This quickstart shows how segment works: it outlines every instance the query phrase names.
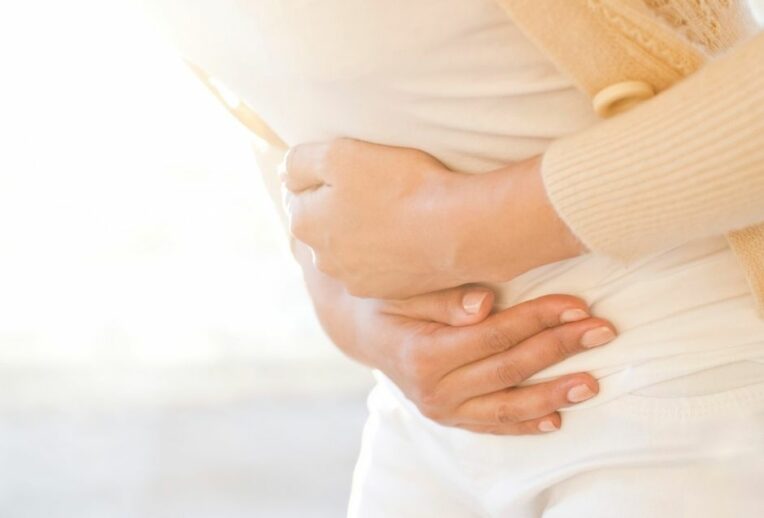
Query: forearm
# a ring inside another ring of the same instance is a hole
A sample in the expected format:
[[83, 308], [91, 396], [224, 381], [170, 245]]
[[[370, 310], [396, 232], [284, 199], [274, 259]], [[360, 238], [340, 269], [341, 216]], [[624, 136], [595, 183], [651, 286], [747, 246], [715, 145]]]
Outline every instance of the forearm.
[[349, 139], [339, 139], [325, 143], [304, 145], [292, 148], [285, 170], [284, 183], [290, 194], [288, 206], [292, 234], [312, 249], [317, 267], [323, 272], [341, 281], [349, 293], [357, 296], [381, 299], [401, 299], [472, 283], [508, 281], [533, 268], [578, 255], [585, 250], [551, 206], [540, 177], [539, 158], [532, 159], [483, 174], [468, 174], [452, 171], [433, 157], [419, 150], [386, 146]]
[[695, 239], [729, 232], [764, 220], [764, 60], [764, 32], [665, 92], [628, 112], [577, 135], [554, 142], [545, 156], [543, 167], [545, 182], [555, 207], [579, 238], [592, 250], [622, 260], [627, 261]]
[[540, 156], [532, 159], [480, 175], [465, 175], [463, 183], [453, 191], [458, 201], [454, 202], [456, 208], [450, 217], [452, 224], [457, 227], [462, 250], [459, 263], [465, 268], [462, 276], [473, 281], [485, 281], [502, 282], [510, 280], [519, 274], [537, 267], [570, 258], [584, 253], [586, 249], [570, 230], [554, 209], [543, 186], [540, 169]]

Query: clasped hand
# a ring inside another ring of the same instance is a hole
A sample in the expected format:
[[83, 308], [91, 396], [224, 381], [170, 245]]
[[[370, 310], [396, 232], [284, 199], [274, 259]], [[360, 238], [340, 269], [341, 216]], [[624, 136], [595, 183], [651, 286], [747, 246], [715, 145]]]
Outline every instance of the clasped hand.
[[424, 415], [440, 423], [479, 432], [518, 434], [549, 432], [561, 427], [559, 409], [595, 396], [598, 382], [589, 374], [578, 373], [526, 387], [525, 381], [537, 372], [572, 355], [606, 343], [615, 337], [615, 329], [606, 321], [591, 317], [584, 301], [564, 295], [547, 296], [494, 313], [492, 292], [468, 283], [508, 280], [528, 269], [580, 253], [581, 248], [550, 206], [541, 183], [538, 158], [477, 176], [455, 172], [424, 152], [342, 139], [330, 143], [304, 145], [291, 149], [281, 171], [296, 256], [303, 266], [320, 320], [332, 340], [350, 356], [385, 373]]
[[351, 294], [363, 297], [399, 299], [474, 282], [505, 282], [534, 267], [578, 254], [582, 248], [557, 216], [546, 198], [539, 174], [539, 159], [534, 159], [492, 172], [476, 175], [451, 171], [434, 157], [418, 150], [378, 145], [349, 139], [339, 139], [329, 143], [300, 145], [290, 150], [280, 173], [285, 190], [285, 201], [293, 236], [313, 249], [315, 267], [343, 283]]

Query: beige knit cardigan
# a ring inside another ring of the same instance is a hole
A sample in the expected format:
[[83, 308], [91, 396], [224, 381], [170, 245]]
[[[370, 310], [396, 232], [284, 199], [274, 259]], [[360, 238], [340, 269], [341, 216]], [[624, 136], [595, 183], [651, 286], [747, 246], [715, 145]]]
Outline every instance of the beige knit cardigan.
[[[746, 274], [764, 317], [764, 223], [764, 199], [764, 32], [759, 34], [745, 0], [497, 0], [521, 29], [592, 98], [609, 87], [625, 81], [639, 81], [660, 95], [578, 134], [554, 142], [543, 157], [543, 175], [550, 199], [563, 219], [589, 249], [626, 263], [695, 239], [725, 233]], [[286, 145], [244, 104], [228, 107], [253, 131], [274, 146], [256, 153], [261, 162], [275, 163]], [[275, 193], [274, 178], [266, 178]]]
[[554, 142], [544, 155], [543, 173], [548, 193], [558, 213], [590, 250], [627, 262], [702, 237], [725, 234], [745, 271], [764, 317], [764, 225], [750, 226], [764, 221], [764, 34], [757, 28], [746, 0], [498, 0], [521, 28], [592, 97], [613, 84], [629, 80], [645, 82], [663, 94], [579, 134]]

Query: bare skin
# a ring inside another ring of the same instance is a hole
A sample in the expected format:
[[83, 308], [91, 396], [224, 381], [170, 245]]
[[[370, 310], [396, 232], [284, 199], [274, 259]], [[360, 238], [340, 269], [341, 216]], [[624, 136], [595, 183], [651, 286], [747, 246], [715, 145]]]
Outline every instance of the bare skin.
[[485, 288], [470, 286], [454, 288], [419, 296], [403, 301], [385, 301], [359, 298], [349, 294], [340, 282], [315, 269], [311, 252], [305, 245], [295, 242], [294, 252], [303, 269], [306, 282], [321, 322], [329, 336], [341, 350], [354, 359], [385, 372], [424, 415], [442, 424], [476, 432], [509, 435], [549, 433], [562, 425], [559, 410], [592, 397], [600, 390], [596, 379], [585, 373], [573, 374], [540, 384], [519, 386], [535, 373], [572, 355], [604, 344], [615, 338], [615, 330], [608, 321], [591, 317], [587, 305], [580, 299], [564, 295], [550, 295], [493, 314], [493, 293]]
[[451, 171], [430, 155], [417, 150], [379, 145], [348, 139], [340, 139], [329, 143], [300, 145], [290, 150], [281, 173], [283, 183], [287, 190], [286, 202], [293, 235], [312, 249], [316, 268], [339, 280], [355, 296], [397, 299], [477, 282], [505, 282], [535, 267], [580, 255], [585, 250], [554, 210], [546, 195], [541, 178], [539, 157], [484, 174], [474, 175]]
[[551, 295], [492, 313], [494, 293], [469, 283], [507, 281], [535, 267], [578, 255], [585, 250], [555, 213], [546, 196], [540, 176], [540, 159], [534, 159], [477, 176], [451, 171], [430, 155], [416, 150], [371, 144], [344, 138], [330, 143], [298, 146], [289, 152], [281, 173], [291, 230], [296, 239], [294, 252], [301, 265], [318, 314], [329, 336], [346, 354], [385, 373], [426, 416], [442, 424], [478, 432], [510, 435], [545, 433], [561, 428], [560, 409], [594, 397], [600, 388], [592, 376], [584, 372], [529, 386], [522, 383], [534, 374], [575, 354], [610, 342], [616, 335], [611, 323], [591, 316], [585, 302], [567, 295]]

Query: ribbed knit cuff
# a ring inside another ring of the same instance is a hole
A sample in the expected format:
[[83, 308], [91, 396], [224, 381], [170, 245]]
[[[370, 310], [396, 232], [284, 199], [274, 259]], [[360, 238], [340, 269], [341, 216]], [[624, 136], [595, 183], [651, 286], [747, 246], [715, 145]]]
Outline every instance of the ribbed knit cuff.
[[694, 239], [723, 234], [764, 220], [764, 34], [760, 34], [661, 95], [624, 114], [576, 135], [559, 140], [548, 149], [542, 167], [545, 185], [553, 205], [578, 238], [591, 250], [626, 262]]

